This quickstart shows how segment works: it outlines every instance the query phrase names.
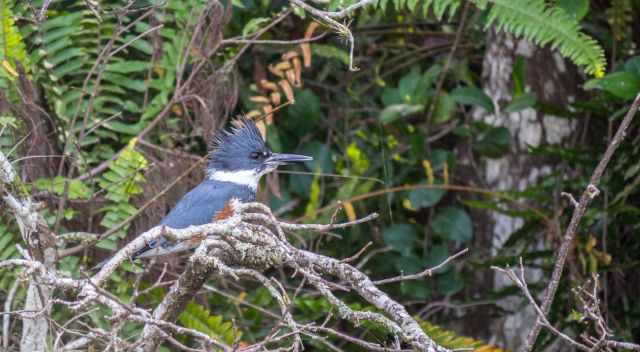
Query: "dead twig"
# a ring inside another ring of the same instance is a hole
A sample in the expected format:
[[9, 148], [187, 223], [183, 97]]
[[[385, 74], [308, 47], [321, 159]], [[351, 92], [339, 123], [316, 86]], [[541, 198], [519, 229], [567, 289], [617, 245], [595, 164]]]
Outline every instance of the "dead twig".
[[[567, 257], [577, 231], [580, 222], [592, 200], [599, 194], [598, 185], [613, 155], [626, 136], [626, 132], [640, 106], [640, 94], [638, 94], [634, 100], [600, 161], [596, 167], [587, 186], [574, 209], [570, 222], [563, 237], [562, 242], [556, 256], [553, 273], [544, 294], [541, 307], [544, 317], [548, 313], [560, 282]], [[527, 338], [526, 344], [522, 348], [523, 351], [531, 351], [536, 341], [543, 323], [542, 319], [539, 316]]]

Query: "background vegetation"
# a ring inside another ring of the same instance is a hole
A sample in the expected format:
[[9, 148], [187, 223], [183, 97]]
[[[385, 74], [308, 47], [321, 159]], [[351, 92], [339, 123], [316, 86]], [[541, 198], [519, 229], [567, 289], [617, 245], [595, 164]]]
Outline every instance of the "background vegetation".
[[[181, 195], [200, 180], [207, 142], [230, 117], [244, 113], [262, 120], [269, 144], [275, 150], [313, 155], [314, 162], [267, 177], [259, 196], [282, 218], [299, 221], [330, 222], [336, 208], [339, 218], [353, 219], [375, 211], [382, 215], [375, 222], [325, 235], [301, 236], [295, 244], [339, 258], [349, 257], [371, 242], [358, 264], [373, 278], [415, 273], [437, 264], [465, 247], [470, 249], [468, 256], [427, 279], [385, 285], [384, 290], [408, 306], [430, 332], [440, 331], [451, 347], [487, 345], [462, 336], [508, 348], [518, 347], [498, 332], [499, 321], [528, 305], [515, 285], [497, 285], [491, 265], [516, 265], [520, 256], [532, 273], [531, 290], [540, 294], [553, 270], [554, 255], [571, 213], [571, 204], [560, 192], [579, 194], [640, 87], [640, 25], [638, 0], [378, 1], [336, 21], [342, 28], [286, 1], [237, 0], [212, 4], [203, 0], [131, 1], [52, 1], [41, 14], [42, 2], [1, 0], [0, 149], [11, 158], [23, 181], [18, 189], [43, 203], [42, 212], [54, 233], [69, 234], [59, 246], [58, 268], [76, 277], [137, 234], [155, 225]], [[586, 329], [573, 290], [599, 274], [601, 307], [614, 336], [622, 340], [640, 341], [640, 240], [640, 137], [636, 120], [599, 186], [603, 194], [594, 200], [580, 226], [550, 318], [559, 329], [575, 333]], [[265, 310], [278, 307], [264, 288], [214, 280], [179, 318], [179, 323], [231, 343], [256, 341], [270, 332], [264, 329]], [[508, 98], [496, 99], [487, 67], [497, 30], [513, 34], [511, 73], [507, 72]], [[143, 265], [130, 263], [109, 283], [120, 298], [131, 297], [135, 285], [151, 285], [163, 266], [133, 285]], [[491, 161], [525, 159], [525, 170], [542, 169], [534, 178], [527, 171], [514, 175], [515, 183], [497, 185], [486, 174]], [[0, 217], [0, 260], [20, 256], [14, 245], [21, 242], [16, 222], [4, 210]], [[296, 299], [293, 313], [303, 320], [322, 320], [330, 306], [323, 298], [302, 292]], [[26, 292], [15, 271], [2, 271], [0, 298], [17, 289], [13, 307], [18, 307]], [[492, 236], [497, 213], [518, 222], [517, 229], [498, 245]], [[558, 141], [530, 144], [523, 135], [537, 128], [536, 122], [545, 127], [544, 136], [569, 129]], [[527, 111], [536, 111], [538, 120], [521, 130], [495, 120], [525, 118]], [[338, 10], [356, 2], [336, 0], [309, 4], [327, 10]], [[357, 333], [384, 343], [385, 333], [365, 324]], [[144, 303], [152, 308], [167, 290], [161, 286], [143, 296]], [[543, 58], [534, 60], [518, 41], [535, 43]], [[180, 272], [183, 259], [167, 258], [170, 276]], [[551, 334], [543, 335], [536, 347], [541, 351], [557, 342]], [[86, 316], [97, 326], [107, 326], [102, 310]], [[329, 339], [344, 351], [358, 348], [338, 339]], [[552, 75], [550, 65], [563, 65], [562, 79]], [[308, 341], [315, 351], [329, 348], [324, 343]], [[93, 248], [82, 244], [106, 232]], [[72, 313], [62, 308], [54, 313], [61, 318]], [[19, 337], [20, 324], [13, 324], [11, 333]], [[365, 303], [354, 298], [351, 304], [365, 309]], [[306, 38], [311, 43], [289, 42]]]

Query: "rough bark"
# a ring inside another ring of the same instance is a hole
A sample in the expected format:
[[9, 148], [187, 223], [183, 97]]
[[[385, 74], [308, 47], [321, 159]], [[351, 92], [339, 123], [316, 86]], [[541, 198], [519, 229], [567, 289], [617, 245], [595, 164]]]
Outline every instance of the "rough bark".
[[[528, 155], [527, 150], [530, 146], [552, 145], [562, 143], [571, 133], [576, 125], [569, 120], [543, 114], [531, 108], [513, 113], [501, 113], [501, 108], [511, 101], [513, 88], [512, 75], [517, 56], [523, 56], [526, 64], [526, 89], [535, 93], [539, 101], [552, 104], [565, 105], [575, 97], [575, 71], [568, 68], [563, 59], [546, 48], [537, 48], [528, 41], [515, 39], [511, 35], [489, 31], [487, 39], [487, 48], [483, 64], [483, 88], [496, 105], [496, 114], [477, 113], [475, 119], [494, 126], [508, 127], [512, 137], [511, 149], [507, 155], [498, 159], [486, 159], [483, 165], [484, 179], [489, 188], [497, 190], [523, 190], [537, 182], [541, 176], [548, 174], [552, 171], [552, 165]], [[511, 297], [500, 302], [499, 306], [514, 313], [507, 315], [491, 329], [501, 334], [493, 337], [494, 341], [507, 348], [514, 349], [525, 342], [527, 333], [535, 320], [535, 314], [532, 308], [520, 309], [522, 302], [521, 298]], [[492, 254], [499, 252], [509, 237], [523, 225], [524, 220], [493, 212], [488, 229]], [[512, 284], [503, 274], [494, 277], [494, 288], [499, 289]], [[541, 279], [541, 270], [526, 270], [527, 282], [534, 283]], [[543, 243], [539, 241], [536, 245], [539, 249]]]

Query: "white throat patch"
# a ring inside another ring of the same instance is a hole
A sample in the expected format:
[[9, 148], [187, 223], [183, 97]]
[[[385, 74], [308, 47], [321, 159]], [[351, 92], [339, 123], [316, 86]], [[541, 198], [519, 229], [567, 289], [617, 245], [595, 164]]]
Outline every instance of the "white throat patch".
[[261, 174], [257, 174], [252, 170], [224, 171], [215, 171], [210, 172], [208, 176], [209, 180], [232, 183], [246, 186], [256, 191], [260, 179], [262, 175]]

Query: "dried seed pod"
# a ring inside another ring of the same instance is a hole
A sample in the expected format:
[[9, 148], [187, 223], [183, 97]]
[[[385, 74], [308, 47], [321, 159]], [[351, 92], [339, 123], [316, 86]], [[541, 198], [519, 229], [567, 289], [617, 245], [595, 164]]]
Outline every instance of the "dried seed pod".
[[282, 59], [283, 61], [287, 61], [291, 60], [291, 59], [299, 56], [299, 54], [297, 51], [291, 50], [289, 51], [288, 51], [283, 54], [282, 55]]
[[279, 89], [277, 84], [273, 82], [264, 79], [260, 81], [260, 86], [264, 89], [277, 92]]
[[273, 107], [270, 105], [264, 105], [262, 109], [266, 115], [265, 120], [267, 125], [269, 125], [273, 123], [273, 115], [272, 110], [273, 112]]
[[270, 94], [270, 96], [272, 104], [276, 106], [280, 105], [281, 101], [281, 96], [279, 92], [275, 91]]
[[285, 71], [286, 77], [287, 79], [293, 86], [298, 87], [299, 87], [299, 82], [296, 82], [296, 78], [295, 71], [292, 69]]
[[[303, 58], [304, 66], [305, 67], [310, 67], [311, 65], [311, 51], [310, 44], [308, 43], [302, 43], [304, 44], [300, 44], [301, 49]], [[305, 39], [311, 39], [315, 30], [319, 25], [317, 22], [312, 22], [308, 27], [305, 33], [304, 38]]]
[[277, 76], [283, 79], [284, 75], [283, 71], [276, 66], [277, 65], [269, 64], [268, 67], [269, 71], [276, 76]]
[[264, 96], [252, 96], [248, 99], [250, 99], [250, 101], [257, 103], [265, 104], [269, 104], [270, 102], [269, 98], [268, 98]]
[[258, 110], [251, 110], [250, 112], [246, 113], [246, 117], [253, 119], [256, 118], [260, 117], [263, 114]]
[[293, 90], [291, 86], [288, 81], [284, 80], [280, 80], [278, 83], [287, 98], [287, 100], [291, 102], [292, 103], [296, 102], [295, 101]]
[[291, 64], [287, 61], [281, 61], [274, 65], [272, 64], [271, 63], [268, 67], [270, 72], [271, 72], [275, 75], [282, 78], [284, 77], [284, 71], [287, 70], [291, 68]]
[[287, 70], [291, 68], [291, 63], [287, 61], [280, 61], [275, 65], [275, 69], [279, 71], [283, 71]]
[[294, 86], [299, 87], [303, 86], [302, 85], [301, 76], [302, 66], [299, 58], [297, 57], [296, 57], [292, 59], [294, 74], [295, 72], [295, 81]]

